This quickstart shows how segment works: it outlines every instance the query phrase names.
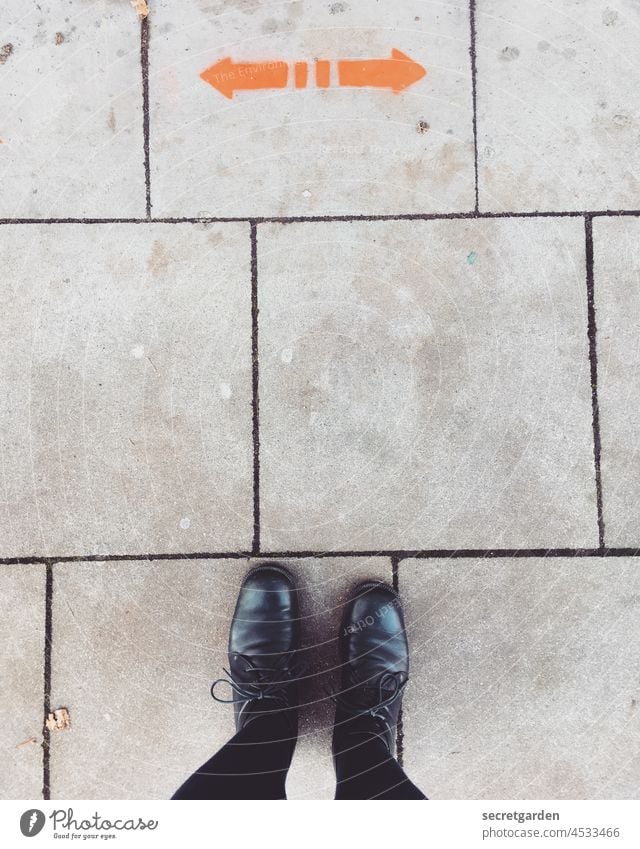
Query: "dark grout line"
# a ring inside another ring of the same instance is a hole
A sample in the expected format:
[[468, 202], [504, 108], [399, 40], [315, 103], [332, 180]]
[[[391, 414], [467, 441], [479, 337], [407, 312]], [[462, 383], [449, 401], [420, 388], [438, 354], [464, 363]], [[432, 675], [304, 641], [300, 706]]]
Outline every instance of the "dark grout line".
[[399, 558], [395, 555], [391, 555], [392, 584], [393, 589], [397, 593], [399, 593], [399, 587], [398, 570]]
[[9, 225], [13, 224], [20, 225], [57, 224], [97, 225], [130, 224], [140, 225], [162, 223], [173, 224], [192, 223], [229, 223], [233, 222], [248, 223], [253, 219], [238, 217], [162, 217], [153, 216], [149, 217], [123, 217], [51, 218], [0, 218], [0, 225]]
[[258, 267], [257, 244], [257, 224], [252, 220], [250, 230], [251, 254], [251, 299], [252, 347], [252, 427], [253, 449], [253, 520], [254, 524], [253, 535], [252, 554], [257, 555], [260, 551], [260, 447], [259, 424], [259, 363], [258, 318], [259, 313], [258, 296]]
[[483, 220], [521, 218], [557, 218], [640, 217], [640, 209], [604, 210], [547, 210], [484, 212], [472, 211], [444, 213], [408, 213], [361, 215], [355, 214], [304, 216], [268, 216], [258, 217], [230, 216], [162, 217], [156, 216], [142, 217], [35, 218], [0, 218], [0, 225], [77, 224], [97, 225], [120, 224], [190, 224], [242, 223], [257, 224], [272, 223], [276, 224], [311, 223], [396, 221]]
[[600, 548], [605, 549], [605, 532], [603, 508], [601, 469], [601, 445], [598, 391], [597, 334], [594, 282], [594, 255], [593, 232], [593, 219], [588, 214], [585, 218], [586, 272], [588, 323], [589, 355], [591, 388], [593, 437], [598, 531]]
[[546, 558], [597, 558], [640, 557], [640, 547], [555, 548], [478, 549], [334, 550], [247, 551], [170, 553], [135, 553], [104, 555], [72, 555], [8, 557], [0, 558], [0, 565], [27, 565], [83, 562], [170, 561], [186, 561], [260, 558], [265, 559], [360, 558], [393, 557], [399, 562], [405, 559], [502, 559], [506, 558], [523, 559]]
[[[518, 218], [581, 218], [587, 215], [594, 217], [640, 217], [640, 209], [616, 210], [556, 210], [504, 211], [482, 212], [474, 210], [470, 211], [431, 213], [361, 214], [303, 216], [257, 217], [250, 219], [227, 219], [245, 221], [252, 220], [258, 223], [279, 223], [283, 224], [296, 223], [379, 221], [426, 220], [482, 220]], [[200, 221], [214, 221], [219, 219], [196, 219]]]
[[476, 49], [476, 0], [470, 0], [469, 8], [470, 26], [470, 44], [469, 51], [471, 62], [472, 94], [472, 124], [473, 128], [474, 162], [475, 196], [475, 212], [479, 213], [479, 188], [478, 165], [477, 113], [477, 72]]
[[53, 589], [53, 567], [49, 562], [46, 566], [45, 611], [44, 660], [44, 679], [43, 702], [44, 711], [43, 722], [43, 786], [42, 791], [43, 799], [50, 800], [50, 733], [45, 722], [51, 710], [52, 645], [52, 611]]
[[143, 109], [144, 166], [145, 172], [146, 204], [146, 213], [147, 219], [151, 219], [151, 187], [150, 164], [150, 145], [149, 141], [150, 133], [149, 110], [149, 42], [150, 28], [148, 16], [141, 20], [141, 59], [142, 81]]
[[[0, 558], [0, 566], [7, 565], [31, 565], [42, 564], [53, 565], [57, 563], [114, 562], [125, 562], [146, 561], [151, 562], [163, 560], [171, 561], [188, 560], [186, 561], [205, 560], [234, 559], [249, 559], [255, 556], [251, 551], [237, 552], [233, 552], [153, 553], [98, 555], [41, 556], [15, 557]], [[271, 555], [259, 555], [264, 558]]]

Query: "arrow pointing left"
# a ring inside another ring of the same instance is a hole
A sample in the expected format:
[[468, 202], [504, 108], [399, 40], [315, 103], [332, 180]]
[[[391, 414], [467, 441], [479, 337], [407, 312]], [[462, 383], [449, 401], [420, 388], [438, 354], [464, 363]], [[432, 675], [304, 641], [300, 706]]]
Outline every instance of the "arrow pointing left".
[[256, 63], [234, 63], [231, 58], [226, 57], [208, 68], [200, 74], [201, 78], [212, 86], [229, 99], [233, 98], [233, 91], [278, 88], [286, 88], [288, 80], [289, 68], [287, 63], [279, 61]]

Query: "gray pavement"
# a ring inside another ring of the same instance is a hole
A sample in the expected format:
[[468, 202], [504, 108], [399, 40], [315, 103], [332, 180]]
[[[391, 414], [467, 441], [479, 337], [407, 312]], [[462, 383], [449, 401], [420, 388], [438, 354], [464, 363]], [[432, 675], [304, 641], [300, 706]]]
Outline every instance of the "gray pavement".
[[[208, 688], [225, 663], [228, 623], [244, 572], [265, 557], [286, 561], [301, 585], [309, 675], [304, 688], [300, 741], [287, 787], [294, 798], [331, 798], [333, 787], [330, 740], [339, 608], [356, 582], [371, 576], [392, 582], [403, 596], [412, 648], [412, 672], [398, 737], [400, 755], [411, 776], [431, 798], [634, 798], [640, 785], [639, 449], [640, 215], [638, 4], [629, 0], [331, 2], [235, 0], [151, 0], [149, 17], [140, 22], [128, 0], [5, 2], [0, 12], [0, 481], [1, 798], [165, 798], [232, 733], [232, 712], [212, 702]], [[69, 710], [70, 728], [49, 731], [43, 719], [60, 706]]]

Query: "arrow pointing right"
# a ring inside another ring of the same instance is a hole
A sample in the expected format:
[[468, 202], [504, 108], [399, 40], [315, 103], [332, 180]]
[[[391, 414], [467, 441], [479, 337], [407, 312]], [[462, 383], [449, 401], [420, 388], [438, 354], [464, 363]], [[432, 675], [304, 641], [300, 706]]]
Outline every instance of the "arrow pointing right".
[[397, 93], [413, 84], [426, 75], [424, 67], [397, 49], [392, 49], [391, 59], [341, 60], [338, 63], [339, 86], [366, 87], [386, 87]]

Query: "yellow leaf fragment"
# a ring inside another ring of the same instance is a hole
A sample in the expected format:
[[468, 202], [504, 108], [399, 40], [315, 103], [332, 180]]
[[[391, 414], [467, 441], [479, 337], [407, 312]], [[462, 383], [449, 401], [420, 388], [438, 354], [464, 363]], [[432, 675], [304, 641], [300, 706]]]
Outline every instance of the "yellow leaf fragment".
[[149, 9], [148, 5], [147, 0], [131, 0], [131, 5], [136, 11], [140, 20], [145, 19], [149, 13]]

